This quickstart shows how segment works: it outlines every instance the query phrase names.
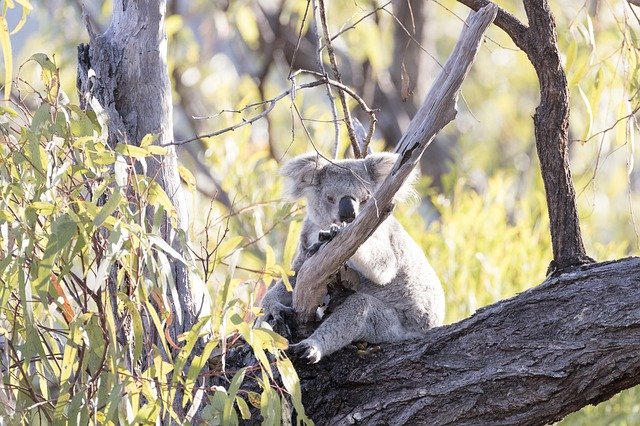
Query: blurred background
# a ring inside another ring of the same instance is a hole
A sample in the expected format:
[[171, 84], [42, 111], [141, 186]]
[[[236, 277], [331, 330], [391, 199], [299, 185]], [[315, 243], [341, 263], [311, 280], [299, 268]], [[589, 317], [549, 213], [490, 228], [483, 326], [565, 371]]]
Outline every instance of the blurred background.
[[[182, 178], [190, 198], [191, 234], [195, 253], [219, 248], [219, 261], [211, 276], [212, 286], [224, 282], [231, 253], [239, 253], [232, 281], [239, 295], [267, 287], [278, 274], [277, 264], [288, 269], [304, 210], [282, 199], [278, 167], [290, 157], [315, 149], [330, 157], [337, 147], [339, 159], [347, 155], [349, 142], [339, 102], [332, 103], [324, 85], [295, 91], [275, 102], [270, 101], [296, 85], [316, 81], [309, 73], [295, 73], [300, 69], [331, 72], [326, 49], [322, 49], [323, 66], [318, 61], [319, 42], [312, 4], [302, 0], [220, 1], [168, 0], [167, 21], [169, 70], [173, 87], [175, 140], [183, 141], [235, 126], [273, 109], [258, 120], [212, 137], [201, 137], [178, 147]], [[525, 54], [498, 27], [491, 27], [462, 89], [457, 118], [442, 131], [424, 155], [418, 191], [422, 200], [398, 207], [397, 216], [423, 248], [443, 282], [447, 296], [448, 324], [472, 315], [477, 309], [541, 283], [552, 257], [545, 200], [535, 148], [532, 117], [539, 100], [537, 77]], [[550, 1], [558, 25], [558, 41], [571, 92], [570, 155], [584, 241], [589, 255], [601, 261], [639, 254], [640, 178], [634, 140], [638, 136], [640, 8], [623, 1], [591, 0], [582, 1]], [[343, 83], [359, 94], [369, 108], [376, 109], [377, 123], [372, 146], [375, 151], [393, 149], [450, 53], [470, 10], [454, 0], [430, 1], [405, 0], [383, 1], [327, 2], [327, 22]], [[16, 95], [28, 100], [40, 69], [29, 57], [36, 52], [47, 53], [61, 69], [61, 83], [66, 94], [75, 104], [76, 46], [88, 40], [79, 0], [36, 0], [22, 30], [11, 36], [14, 78], [18, 79]], [[640, 391], [633, 388], [596, 407], [588, 407], [564, 420], [563, 424], [640, 424]], [[112, 2], [86, 1], [86, 20], [98, 34], [108, 26]], [[520, 1], [502, 0], [495, 3], [526, 22]], [[350, 98], [349, 109], [366, 130], [370, 117]], [[19, 6], [6, 14], [10, 30], [20, 21], [23, 12]], [[336, 129], [332, 104], [337, 109], [338, 125]]]

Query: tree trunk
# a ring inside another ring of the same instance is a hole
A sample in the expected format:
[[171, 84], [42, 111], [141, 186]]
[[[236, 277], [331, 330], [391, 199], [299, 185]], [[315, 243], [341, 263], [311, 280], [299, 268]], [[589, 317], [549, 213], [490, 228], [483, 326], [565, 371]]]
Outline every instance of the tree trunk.
[[479, 310], [475, 315], [458, 323], [433, 329], [421, 340], [382, 345], [382, 351], [359, 357], [348, 347], [315, 365], [296, 365], [302, 384], [305, 409], [316, 424], [369, 424], [420, 425], [509, 424], [530, 425], [553, 422], [589, 404], [596, 404], [640, 382], [640, 258], [631, 258], [613, 262], [580, 267], [559, 277], [551, 277], [542, 284], [515, 297]]
[[569, 95], [566, 76], [562, 67], [557, 46], [556, 25], [547, 0], [525, 0], [524, 5], [529, 21], [528, 40], [526, 52], [537, 73], [540, 84], [541, 99], [534, 116], [536, 145], [541, 167], [549, 212], [554, 260], [548, 268], [552, 271], [594, 261], [587, 256], [583, 243], [577, 212], [574, 189], [568, 160]]
[[[569, 95], [565, 73], [561, 65], [557, 44], [556, 24], [547, 0], [524, 0], [524, 6], [529, 22], [528, 28], [506, 11], [499, 9], [495, 23], [509, 35], [516, 45], [525, 52], [535, 69], [539, 79], [541, 99], [534, 116], [536, 145], [545, 189], [550, 222], [552, 246], [554, 258], [549, 267], [549, 272], [559, 271], [565, 268], [593, 262], [587, 254], [582, 240], [568, 155]], [[487, 0], [457, 0], [475, 11], [493, 2]]]
[[[118, 143], [138, 145], [146, 134], [157, 135], [155, 143], [162, 145], [173, 140], [171, 89], [166, 62], [166, 37], [164, 25], [166, 1], [144, 0], [133, 1], [115, 0], [111, 24], [104, 34], [97, 35], [89, 28], [90, 44], [78, 46], [78, 86], [83, 106], [93, 108], [98, 115], [106, 118], [108, 133], [108, 144], [113, 148]], [[181, 189], [174, 146], [167, 146], [167, 155], [147, 158], [146, 174], [162, 187], [170, 199], [177, 212], [177, 223], [173, 226], [167, 214], [163, 216], [161, 228], [162, 238], [184, 256], [189, 256], [180, 240], [184, 240], [189, 220]], [[171, 260], [171, 268], [180, 306], [172, 306], [173, 323], [169, 326], [171, 336], [176, 342], [178, 334], [192, 328], [203, 302], [203, 289], [191, 288], [187, 269], [183, 263]], [[111, 282], [109, 292], [114, 301], [117, 283]]]

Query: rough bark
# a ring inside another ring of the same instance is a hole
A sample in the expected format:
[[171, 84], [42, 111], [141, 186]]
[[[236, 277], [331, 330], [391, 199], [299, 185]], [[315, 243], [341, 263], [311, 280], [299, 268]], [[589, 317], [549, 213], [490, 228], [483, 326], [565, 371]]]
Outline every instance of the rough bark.
[[569, 164], [568, 150], [569, 96], [566, 76], [561, 64], [557, 44], [556, 25], [547, 0], [525, 0], [524, 5], [529, 21], [527, 54], [536, 71], [540, 84], [541, 99], [534, 116], [535, 133], [537, 150], [540, 161], [549, 211], [554, 260], [550, 266], [550, 270], [561, 269], [594, 261], [587, 256], [583, 243], [577, 212], [574, 189]]
[[[496, 18], [496, 24], [510, 36], [516, 45], [525, 52], [535, 69], [539, 79], [541, 99], [534, 116], [536, 145], [546, 194], [554, 259], [549, 266], [549, 272], [594, 261], [587, 254], [582, 240], [572, 179], [569, 166], [568, 143], [569, 111], [569, 94], [566, 76], [560, 62], [555, 21], [547, 0], [524, 0], [524, 6], [529, 22], [527, 27], [511, 14], [500, 9]], [[491, 3], [485, 0], [458, 0], [475, 11]]]
[[473, 316], [458, 323], [431, 330], [423, 339], [396, 344], [383, 345], [381, 351], [359, 357], [348, 347], [315, 365], [296, 365], [302, 384], [305, 408], [316, 424], [370, 424], [419, 425], [510, 424], [533, 425], [554, 422], [586, 405], [599, 403], [640, 381], [640, 258], [631, 258], [614, 262], [578, 267], [558, 277], [551, 277], [539, 286], [517, 296], [482, 309]]
[[[141, 0], [137, 1], [116, 0], [113, 5], [112, 22], [103, 34], [95, 34], [89, 26], [90, 45], [80, 45], [78, 49], [78, 87], [83, 106], [93, 108], [106, 122], [108, 133], [108, 144], [113, 148], [118, 142], [139, 145], [143, 137], [148, 134], [157, 135], [156, 144], [163, 145], [173, 140], [171, 87], [166, 64], [166, 37], [164, 25], [166, 1]], [[188, 215], [180, 187], [175, 148], [167, 146], [167, 156], [147, 158], [146, 174], [162, 187], [171, 200], [177, 212], [177, 224], [173, 226], [165, 213], [161, 229], [162, 237], [179, 252], [184, 252], [178, 238], [183, 238], [188, 222]], [[188, 272], [183, 264], [172, 260], [171, 267], [181, 306], [172, 306], [173, 322], [170, 327], [172, 338], [177, 342], [177, 335], [191, 328], [195, 322], [202, 299], [200, 294], [195, 298], [189, 283]], [[111, 283], [110, 295], [115, 298], [118, 283]]]
[[484, 31], [493, 20], [497, 9], [496, 5], [491, 5], [475, 13], [471, 14], [456, 46], [421, 107], [416, 114], [403, 138], [399, 141], [396, 152], [401, 154], [390, 175], [373, 196], [375, 202], [367, 205], [354, 221], [316, 254], [306, 261], [298, 272], [297, 281], [293, 294], [293, 306], [302, 322], [308, 322], [314, 318], [316, 309], [321, 303], [326, 293], [328, 284], [337, 271], [388, 215], [392, 208], [392, 199], [420, 159], [421, 155], [437, 133], [455, 117], [457, 99], [460, 87], [474, 59]]

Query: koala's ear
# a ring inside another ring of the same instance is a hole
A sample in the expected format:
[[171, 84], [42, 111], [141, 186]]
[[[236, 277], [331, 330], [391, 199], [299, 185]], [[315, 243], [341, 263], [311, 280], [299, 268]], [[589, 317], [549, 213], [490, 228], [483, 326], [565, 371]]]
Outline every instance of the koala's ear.
[[[368, 155], [365, 159], [365, 164], [376, 188], [391, 172], [395, 163], [399, 157], [399, 155], [394, 153], [378, 153]], [[399, 189], [393, 200], [401, 202], [416, 195], [412, 185], [417, 181], [419, 175], [417, 170], [414, 169], [403, 186]]]
[[301, 155], [290, 160], [280, 169], [280, 174], [287, 178], [286, 195], [293, 199], [297, 199], [303, 197], [305, 188], [317, 185], [319, 181], [320, 172], [324, 166], [328, 164], [327, 160], [315, 153]]
[[390, 173], [398, 157], [398, 154], [388, 153], [377, 153], [368, 155], [365, 159], [365, 166], [374, 183], [376, 186], [382, 182]]

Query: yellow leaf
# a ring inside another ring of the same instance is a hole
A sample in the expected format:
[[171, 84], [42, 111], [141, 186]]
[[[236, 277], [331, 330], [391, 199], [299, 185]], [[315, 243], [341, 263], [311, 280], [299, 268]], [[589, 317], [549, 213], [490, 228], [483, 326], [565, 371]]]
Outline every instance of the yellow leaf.
[[147, 147], [152, 145], [155, 140], [157, 140], [157, 135], [151, 133], [144, 136], [140, 143], [140, 147], [143, 148]]
[[131, 145], [125, 144], [119, 144], [115, 146], [115, 151], [123, 155], [136, 158], [143, 158], [148, 157], [149, 153], [147, 149]]
[[180, 176], [187, 186], [188, 190], [192, 193], [196, 193], [196, 180], [194, 176], [191, 172], [190, 170], [183, 166], [179, 166], [178, 169]]

